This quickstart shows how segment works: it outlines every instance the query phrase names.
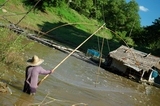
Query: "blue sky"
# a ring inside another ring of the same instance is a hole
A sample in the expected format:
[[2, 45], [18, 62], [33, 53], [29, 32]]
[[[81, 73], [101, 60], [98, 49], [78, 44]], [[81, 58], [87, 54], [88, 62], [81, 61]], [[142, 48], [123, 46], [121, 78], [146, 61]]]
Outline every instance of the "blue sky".
[[[141, 22], [142, 27], [143, 26], [147, 26], [152, 25], [152, 21], [153, 22], [160, 17], [160, 0], [134, 0], [138, 3], [139, 7], [139, 13], [141, 20], [140, 19]], [[129, 1], [131, 0], [127, 0], [125, 1]]]

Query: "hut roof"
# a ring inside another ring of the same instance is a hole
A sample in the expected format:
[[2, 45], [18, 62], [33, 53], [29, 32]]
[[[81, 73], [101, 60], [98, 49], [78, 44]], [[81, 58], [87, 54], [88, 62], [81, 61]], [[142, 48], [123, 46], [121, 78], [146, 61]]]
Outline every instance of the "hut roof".
[[110, 52], [109, 54], [110, 56], [111, 57], [121, 62], [125, 65], [137, 71], [141, 71], [142, 70], [147, 71], [153, 67], [154, 66], [160, 69], [160, 58], [152, 55], [150, 54], [145, 53], [134, 49], [133, 48], [129, 48], [123, 45], [121, 46], [115, 50]]

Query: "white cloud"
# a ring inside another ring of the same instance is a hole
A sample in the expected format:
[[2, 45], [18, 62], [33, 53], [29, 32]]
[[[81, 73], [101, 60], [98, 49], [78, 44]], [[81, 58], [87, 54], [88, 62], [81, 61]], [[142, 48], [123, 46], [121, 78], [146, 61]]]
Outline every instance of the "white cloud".
[[147, 12], [149, 9], [143, 6], [139, 6], [140, 11], [142, 11]]

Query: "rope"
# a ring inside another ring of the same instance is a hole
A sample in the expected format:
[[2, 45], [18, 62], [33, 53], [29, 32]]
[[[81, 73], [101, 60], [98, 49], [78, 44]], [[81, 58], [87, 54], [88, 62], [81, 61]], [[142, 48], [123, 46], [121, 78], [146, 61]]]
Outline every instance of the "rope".
[[129, 37], [130, 37], [133, 29], [135, 22], [135, 18], [134, 21], [132, 25], [131, 32], [130, 30]]
[[99, 37], [97, 35], [97, 39], [98, 43], [97, 41], [98, 45], [98, 51], [100, 51], [101, 50], [99, 42]]
[[63, 27], [68, 25], [72, 25], [83, 24], [92, 25], [94, 24], [82, 23], [66, 23], [68, 24], [64, 24], [51, 29], [49, 31], [45, 32], [46, 34], [52, 31], [61, 27]]
[[28, 14], [29, 13], [34, 9], [41, 0], [38, 0], [34, 6], [21, 18], [17, 23], [16, 25], [18, 25]]
[[107, 38], [107, 42], [108, 50], [110, 53], [110, 48], [109, 43]]
[[[53, 73], [55, 70], [56, 69], [67, 59], [79, 48], [87, 41], [95, 34], [102, 28], [104, 28], [102, 27], [106, 24], [105, 23], [100, 27], [91, 35], [84, 41], [76, 48], [67, 56], [53, 69], [52, 70]], [[41, 83], [51, 74], [46, 75], [43, 79], [41, 79], [38, 83], [39, 86], [40, 84]]]
[[6, 3], [10, 1], [8, 0], [7, 0], [1, 5], [0, 6], [1, 6], [0, 9], [4, 6], [5, 6]]
[[[126, 45], [129, 49], [130, 48], [128, 44], [123, 40], [124, 39], [120, 37], [120, 36], [110, 29], [106, 27], [104, 28], [110, 31], [120, 38]], [[136, 64], [139, 68], [139, 63], [136, 58], [136, 57], [132, 51], [130, 50], [132, 54], [134, 59], [135, 59], [136, 63]]]
[[14, 24], [5, 17], [16, 16], [24, 14], [27, 14], [25, 13], [13, 13], [15, 14], [5, 15], [0, 15], [0, 17], [1, 17], [9, 23], [12, 24]]
[[104, 38], [103, 38], [101, 46], [100, 57], [98, 70], [97, 72], [99, 72], [97, 74], [95, 86], [96, 88], [96, 83], [97, 85], [99, 75], [101, 63], [102, 61], [101, 62], [102, 57], [102, 53], [104, 44]]
[[47, 33], [50, 33], [52, 31], [65, 26], [72, 25], [76, 25], [80, 24], [85, 25], [93, 25], [95, 24], [83, 23], [69, 23], [65, 24], [55, 27], [51, 29], [46, 32], [36, 31], [43, 35], [40, 36], [38, 37], [40, 38], [44, 35], [50, 35]]

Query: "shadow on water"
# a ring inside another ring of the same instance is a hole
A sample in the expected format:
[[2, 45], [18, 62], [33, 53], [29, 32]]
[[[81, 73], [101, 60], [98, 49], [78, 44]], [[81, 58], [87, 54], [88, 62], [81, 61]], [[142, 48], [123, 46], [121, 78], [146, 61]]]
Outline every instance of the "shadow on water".
[[[1, 96], [0, 100], [0, 104], [7, 106], [11, 106], [14, 104], [17, 106], [25, 106], [29, 103], [39, 103], [43, 101], [46, 96], [46, 91], [51, 91], [44, 103], [48, 103], [47, 106], [85, 106], [86, 103], [89, 106], [120, 106], [118, 105], [127, 106], [155, 106], [159, 104], [159, 93], [159, 89], [152, 87], [143, 86], [119, 76], [104, 70], [100, 68], [100, 73], [97, 75], [97, 70], [97, 66], [88, 63], [80, 60], [73, 57], [71, 57], [66, 61], [49, 77], [39, 87], [36, 94], [33, 98], [28, 95], [21, 92], [21, 87], [23, 87], [23, 81], [21, 81], [22, 84], [17, 83], [13, 83], [10, 85], [13, 91], [13, 95], [5, 95]], [[31, 56], [35, 54], [41, 57], [45, 60], [44, 67], [51, 69], [59, 63], [67, 54], [52, 49], [37, 43], [34, 44], [32, 50], [26, 51], [26, 55]], [[72, 45], [73, 48], [78, 45]], [[80, 105], [71, 105], [78, 103]], [[95, 83], [98, 85], [94, 88]], [[12, 105], [6, 105], [11, 103]], [[73, 39], [78, 39], [77, 37]], [[98, 75], [98, 80], [96, 80]], [[17, 80], [21, 80], [21, 78]]]
[[22, 93], [18, 98], [16, 102], [15, 101], [14, 106], [29, 106], [33, 104], [34, 100], [35, 97], [33, 96], [27, 95], [29, 94]]
[[[40, 103], [44, 100], [43, 104], [49, 106], [85, 106], [86, 104], [89, 106], [120, 106], [118, 105], [127, 106], [141, 106], [155, 106], [159, 104], [159, 90], [152, 87], [144, 86], [136, 83], [117, 75], [104, 70], [100, 68], [100, 72], [98, 75], [98, 79], [96, 82], [97, 75], [97, 66], [88, 63], [71, 56], [68, 60], [63, 63], [60, 67], [56, 69], [54, 73], [51, 75], [38, 87], [36, 95], [32, 98], [28, 95], [23, 93], [21, 89], [23, 86], [22, 76], [13, 83], [10, 86], [13, 93], [12, 95], [7, 94], [0, 97], [0, 105], [5, 106], [13, 106], [14, 103], [20, 106], [24, 106], [22, 104], [25, 106], [29, 103], [38, 105], [34, 103]], [[61, 52], [39, 44], [35, 42], [35, 44], [31, 50], [26, 52], [27, 55], [32, 56], [35, 54], [44, 59], [46, 61], [42, 65], [47, 69], [51, 69], [59, 63], [67, 54]], [[47, 95], [48, 91], [50, 92], [48, 96]], [[34, 49], [38, 47], [40, 49]], [[97, 84], [95, 88], [95, 83]], [[46, 96], [48, 97], [45, 99]], [[20, 81], [20, 83], [17, 82]]]

